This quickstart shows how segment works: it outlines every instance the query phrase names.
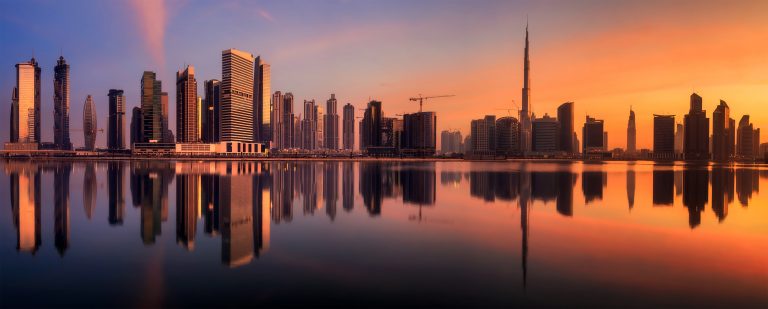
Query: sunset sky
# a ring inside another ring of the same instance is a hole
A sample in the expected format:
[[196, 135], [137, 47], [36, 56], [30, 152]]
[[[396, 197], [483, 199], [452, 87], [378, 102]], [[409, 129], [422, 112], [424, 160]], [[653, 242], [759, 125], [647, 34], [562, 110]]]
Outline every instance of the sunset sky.
[[[408, 101], [410, 96], [453, 94], [457, 96], [428, 102], [424, 109], [438, 112], [438, 130], [459, 129], [466, 136], [471, 120], [490, 114], [505, 116], [521, 99], [524, 34], [527, 17], [531, 43], [532, 109], [537, 116], [556, 115], [557, 105], [570, 100], [576, 103], [576, 130], [579, 135], [585, 114], [606, 120], [610, 147], [625, 147], [627, 119], [631, 105], [637, 114], [638, 148], [652, 148], [652, 114], [676, 114], [679, 123], [688, 109], [688, 98], [694, 90], [702, 96], [709, 117], [720, 99], [728, 101], [733, 119], [749, 113], [755, 126], [765, 129], [768, 122], [768, 14], [768, 1], [375, 1], [371, 0], [301, 1], [21, 1], [7, 0], [0, 2], [0, 118], [4, 125], [0, 131], [0, 141], [9, 141], [8, 123], [16, 64], [35, 56], [42, 67], [42, 141], [53, 141], [53, 65], [61, 52], [71, 66], [71, 129], [82, 129], [82, 111], [86, 96], [92, 94], [97, 107], [100, 128], [107, 128], [107, 93], [110, 88], [124, 89], [128, 103], [126, 122], [130, 121], [130, 108], [139, 105], [139, 83], [143, 70], [157, 71], [169, 96], [171, 128], [175, 130], [175, 72], [187, 64], [195, 65], [200, 94], [203, 80], [221, 78], [221, 50], [235, 48], [262, 56], [272, 67], [272, 91], [294, 92], [297, 112], [305, 98], [324, 103], [333, 92], [341, 105], [349, 102], [362, 109], [370, 98], [382, 100], [385, 114], [392, 116], [418, 110], [418, 104]], [[75, 147], [83, 146], [82, 131], [71, 131]], [[105, 147], [105, 134], [98, 135], [97, 147]]]

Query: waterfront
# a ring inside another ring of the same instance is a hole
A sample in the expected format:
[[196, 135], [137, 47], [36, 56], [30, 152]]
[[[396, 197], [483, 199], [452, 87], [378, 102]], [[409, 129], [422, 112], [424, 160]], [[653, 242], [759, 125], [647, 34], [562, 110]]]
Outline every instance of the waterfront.
[[76, 306], [356, 306], [483, 306], [544, 305], [768, 307], [768, 197], [758, 189], [768, 183], [768, 168], [751, 166], [716, 167], [627, 162], [584, 163], [576, 162], [348, 161], [184, 162], [138, 161], [3, 161], [0, 188], [4, 209], [0, 210], [1, 298], [3, 307]]

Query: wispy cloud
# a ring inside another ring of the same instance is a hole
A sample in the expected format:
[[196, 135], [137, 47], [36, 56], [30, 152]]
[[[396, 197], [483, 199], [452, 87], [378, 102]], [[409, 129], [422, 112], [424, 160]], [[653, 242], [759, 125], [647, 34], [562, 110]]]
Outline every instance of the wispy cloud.
[[260, 16], [265, 19], [271, 22], [274, 22], [274, 19], [272, 15], [267, 11], [263, 9], [258, 9], [257, 11]]
[[136, 19], [136, 24], [141, 32], [141, 37], [144, 42], [145, 47], [155, 63], [162, 68], [165, 64], [165, 36], [168, 19], [165, 0], [131, 0], [130, 7], [135, 11]]

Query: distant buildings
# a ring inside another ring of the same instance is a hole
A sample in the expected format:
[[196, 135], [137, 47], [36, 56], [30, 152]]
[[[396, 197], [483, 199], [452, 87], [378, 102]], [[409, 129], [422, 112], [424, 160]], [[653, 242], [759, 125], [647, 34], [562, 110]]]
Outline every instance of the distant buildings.
[[543, 154], [550, 154], [558, 151], [560, 145], [559, 140], [559, 124], [557, 119], [551, 117], [546, 113], [544, 117], [534, 119], [532, 125], [532, 140], [533, 152]]
[[96, 108], [91, 95], [88, 95], [86, 99], [84, 104], [83, 115], [83, 128], [85, 144], [84, 148], [87, 150], [95, 150], [96, 135], [98, 130], [97, 123], [97, 119]]
[[[627, 145], [626, 152], [633, 154], [637, 151], [636, 144], [636, 132], [635, 115], [634, 111], [630, 108], [630, 112], [628, 121], [627, 130]], [[674, 130], [674, 125], [673, 128]]]
[[[496, 120], [496, 130], [497, 136], [496, 141], [498, 154], [504, 156], [517, 156], [520, 152], [520, 128], [519, 130], [520, 123], [515, 117], [502, 117]], [[459, 144], [461, 136], [458, 131], [459, 137]]]
[[343, 150], [353, 150], [354, 148], [355, 107], [352, 104], [348, 103], [343, 108], [342, 132], [343, 138], [342, 137]]
[[142, 133], [142, 142], [161, 141], [165, 132], [163, 131], [162, 116], [163, 115], [161, 98], [162, 92], [162, 82], [156, 79], [156, 73], [149, 71], [145, 71], [142, 76], [141, 83], [141, 97]]
[[61, 55], [54, 69], [54, 143], [57, 149], [66, 150], [72, 150], [72, 145], [70, 138], [70, 85], [69, 66]]
[[215, 79], [211, 80], [204, 81], [204, 91], [205, 97], [203, 101], [201, 127], [202, 125], [201, 140], [205, 143], [214, 143], [220, 141], [219, 127], [220, 117], [220, 82]]
[[604, 141], [604, 121], [593, 118], [586, 116], [586, 120], [583, 127], [582, 132], [582, 152], [586, 154], [594, 152], [601, 152], [606, 151]]
[[471, 123], [471, 144], [470, 149], [471, 155], [478, 156], [496, 156], [496, 117], [492, 115], [488, 115], [481, 119], [473, 120]]
[[713, 113], [712, 122], [712, 160], [719, 162], [728, 162], [733, 156], [734, 147], [733, 145], [734, 141], [731, 136], [734, 129], [732, 126], [732, 120], [730, 117], [730, 109], [726, 102], [721, 100], [720, 103]]
[[690, 98], [690, 108], [689, 113], [684, 116], [684, 144], [683, 149], [685, 160], [705, 160], [709, 158], [709, 120], [706, 116], [706, 111], [702, 109], [702, 98], [694, 92]]
[[654, 122], [653, 157], [656, 159], [675, 159], [674, 143], [675, 135], [675, 115], [654, 115]]
[[178, 71], [176, 75], [176, 142], [181, 143], [196, 143], [201, 141], [198, 126], [199, 116], [198, 111], [200, 107], [198, 104], [197, 85], [194, 67], [189, 65], [182, 71]]
[[753, 123], [750, 123], [750, 115], [744, 115], [739, 122], [739, 124], [736, 138], [737, 142], [736, 154], [739, 159], [748, 161], [755, 160], [759, 154], [760, 129], [754, 129]]
[[331, 98], [327, 100], [326, 109], [326, 114], [324, 118], [324, 145], [326, 149], [333, 150], [337, 150], [339, 147], [339, 117], [337, 113], [337, 101], [335, 97], [335, 94], [331, 94]]
[[109, 107], [107, 142], [107, 148], [111, 150], [116, 150], [125, 149], [124, 129], [125, 125], [125, 98], [123, 90], [115, 89], [110, 89], [108, 93]]
[[254, 117], [253, 107], [254, 75], [254, 58], [251, 54], [235, 49], [222, 50], [222, 79], [221, 84], [220, 135], [221, 141], [231, 141], [252, 142], [254, 139], [253, 133]]
[[558, 150], [570, 154], [576, 153], [577, 151], [574, 147], [574, 137], [575, 133], [574, 128], [574, 102], [567, 102], [560, 105], [557, 110], [557, 120], [559, 124], [559, 143]]
[[304, 100], [304, 118], [301, 122], [301, 129], [302, 141], [300, 147], [307, 150], [314, 150], [316, 147], [316, 122], [314, 118], [315, 114], [315, 100]]
[[435, 112], [417, 112], [403, 115], [402, 150], [404, 154], [419, 156], [431, 156], [435, 154], [436, 148], [436, 130], [437, 118]]
[[441, 154], [463, 153], [462, 140], [462, 136], [460, 131], [449, 131], [445, 130], [441, 132]]
[[272, 128], [271, 123], [271, 106], [270, 102], [271, 94], [271, 66], [263, 60], [259, 55], [254, 61], [253, 95], [254, 127], [253, 137], [255, 142], [260, 142], [268, 145], [272, 135], [271, 132]]
[[29, 61], [16, 64], [17, 77], [16, 86], [14, 90], [11, 118], [11, 143], [40, 143], [40, 124], [41, 118], [40, 114], [41, 104], [41, 70], [34, 57]]

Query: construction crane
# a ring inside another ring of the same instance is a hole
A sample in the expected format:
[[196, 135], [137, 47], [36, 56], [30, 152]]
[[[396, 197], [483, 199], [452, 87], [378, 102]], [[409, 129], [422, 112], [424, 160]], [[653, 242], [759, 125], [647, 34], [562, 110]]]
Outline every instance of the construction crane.
[[[511, 108], [496, 108], [496, 110], [505, 110], [507, 111], [509, 116], [511, 116]], [[517, 110], [517, 114], [519, 115], [520, 109], [519, 107], [513, 99], [512, 101], [512, 105], [513, 103]]]
[[422, 112], [423, 102], [424, 100], [429, 99], [435, 98], [452, 97], [456, 95], [444, 95], [432, 96], [422, 97], [422, 95], [420, 93], [418, 97], [412, 97], [408, 99], [411, 101], [418, 101], [420, 105], [419, 112]]

